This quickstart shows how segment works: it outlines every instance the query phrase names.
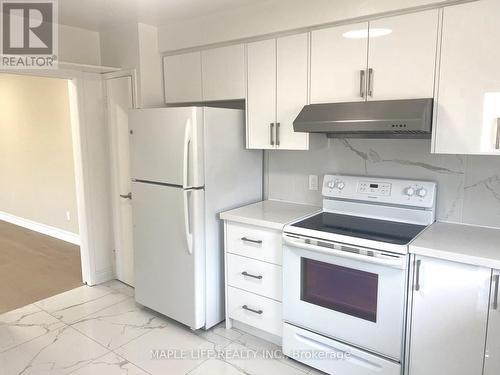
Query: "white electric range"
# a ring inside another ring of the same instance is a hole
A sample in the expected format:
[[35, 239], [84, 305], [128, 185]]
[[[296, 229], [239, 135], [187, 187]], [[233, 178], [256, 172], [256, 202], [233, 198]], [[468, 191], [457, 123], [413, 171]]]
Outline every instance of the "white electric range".
[[331, 374], [354, 375], [401, 375], [404, 346], [409, 263], [408, 244], [421, 232], [435, 220], [436, 186], [435, 182], [336, 175], [326, 175], [323, 184], [323, 212], [284, 227], [283, 271], [284, 275], [283, 302], [283, 351], [290, 357]]

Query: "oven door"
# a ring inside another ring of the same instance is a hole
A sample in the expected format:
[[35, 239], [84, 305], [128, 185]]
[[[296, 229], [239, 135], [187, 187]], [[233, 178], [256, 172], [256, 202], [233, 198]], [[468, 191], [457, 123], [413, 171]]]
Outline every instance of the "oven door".
[[408, 257], [407, 256], [314, 239], [303, 238], [284, 234], [283, 270], [284, 276], [283, 301], [283, 315], [286, 322], [290, 323], [396, 360], [401, 361], [402, 351]]

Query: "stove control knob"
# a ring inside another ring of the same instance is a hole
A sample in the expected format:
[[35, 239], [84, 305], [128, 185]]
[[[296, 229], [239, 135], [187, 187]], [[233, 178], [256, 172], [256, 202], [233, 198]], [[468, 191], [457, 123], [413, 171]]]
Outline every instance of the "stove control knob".
[[327, 184], [328, 188], [333, 189], [335, 186], [335, 182], [333, 181], [329, 181]]
[[424, 198], [427, 194], [427, 192], [425, 188], [421, 188], [417, 190], [417, 195], [422, 198]]
[[410, 197], [414, 195], [415, 193], [415, 192], [414, 188], [410, 187], [406, 188], [404, 193], [408, 196]]
[[339, 190], [343, 190], [345, 187], [345, 183], [341, 181], [337, 183], [337, 187]]

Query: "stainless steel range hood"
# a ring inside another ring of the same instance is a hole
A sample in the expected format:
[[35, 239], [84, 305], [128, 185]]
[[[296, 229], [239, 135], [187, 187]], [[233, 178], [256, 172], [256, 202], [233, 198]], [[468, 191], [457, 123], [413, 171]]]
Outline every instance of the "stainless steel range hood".
[[431, 138], [433, 102], [432, 97], [424, 99], [396, 100], [357, 102], [316, 104], [305, 106], [293, 123], [295, 132], [324, 133], [331, 138]]

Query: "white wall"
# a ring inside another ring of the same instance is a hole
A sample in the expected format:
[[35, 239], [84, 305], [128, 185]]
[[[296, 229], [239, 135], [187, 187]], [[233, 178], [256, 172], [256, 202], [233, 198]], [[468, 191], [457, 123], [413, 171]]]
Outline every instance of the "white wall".
[[[0, 75], [0, 212], [48, 226], [78, 234], [78, 222], [70, 111], [68, 89], [66, 81], [58, 79], [4, 74]], [[69, 221], [66, 214], [70, 215]]]
[[125, 69], [138, 69], [139, 65], [139, 37], [137, 24], [132, 24], [130, 25], [126, 25], [120, 28], [101, 32], [100, 35], [101, 60], [103, 65], [119, 67]]
[[64, 25], [59, 25], [59, 31], [58, 35], [59, 41], [59, 60], [61, 61], [93, 65], [100, 65], [101, 61], [100, 52], [100, 48], [99, 33], [97, 32]]
[[163, 52], [252, 37], [339, 21], [369, 15], [434, 4], [444, 4], [453, 2], [453, 0], [286, 0], [288, 1], [271, 0], [240, 9], [168, 24], [159, 28], [159, 50]]
[[138, 25], [139, 47], [139, 64], [142, 107], [150, 107], [163, 106], [164, 104], [162, 56], [160, 54], [158, 48], [158, 30], [156, 27], [139, 23]]
[[311, 151], [268, 151], [268, 192], [269, 198], [310, 204], [321, 205], [321, 191], [308, 191], [308, 175], [315, 174], [322, 176], [327, 173], [334, 173], [415, 179], [429, 180], [438, 182], [438, 219], [442, 220], [489, 226], [500, 227], [500, 157], [492, 156], [439, 155], [430, 154], [430, 140], [329, 140], [323, 135], [311, 135]]
[[100, 33], [100, 45], [103, 65], [115, 66], [124, 69], [136, 69], [138, 76], [138, 92], [139, 96], [138, 105], [141, 107], [152, 107], [164, 105], [163, 92], [163, 82], [161, 57], [158, 51], [158, 33], [156, 27], [139, 23], [137, 24], [127, 25], [117, 29], [106, 31]]

